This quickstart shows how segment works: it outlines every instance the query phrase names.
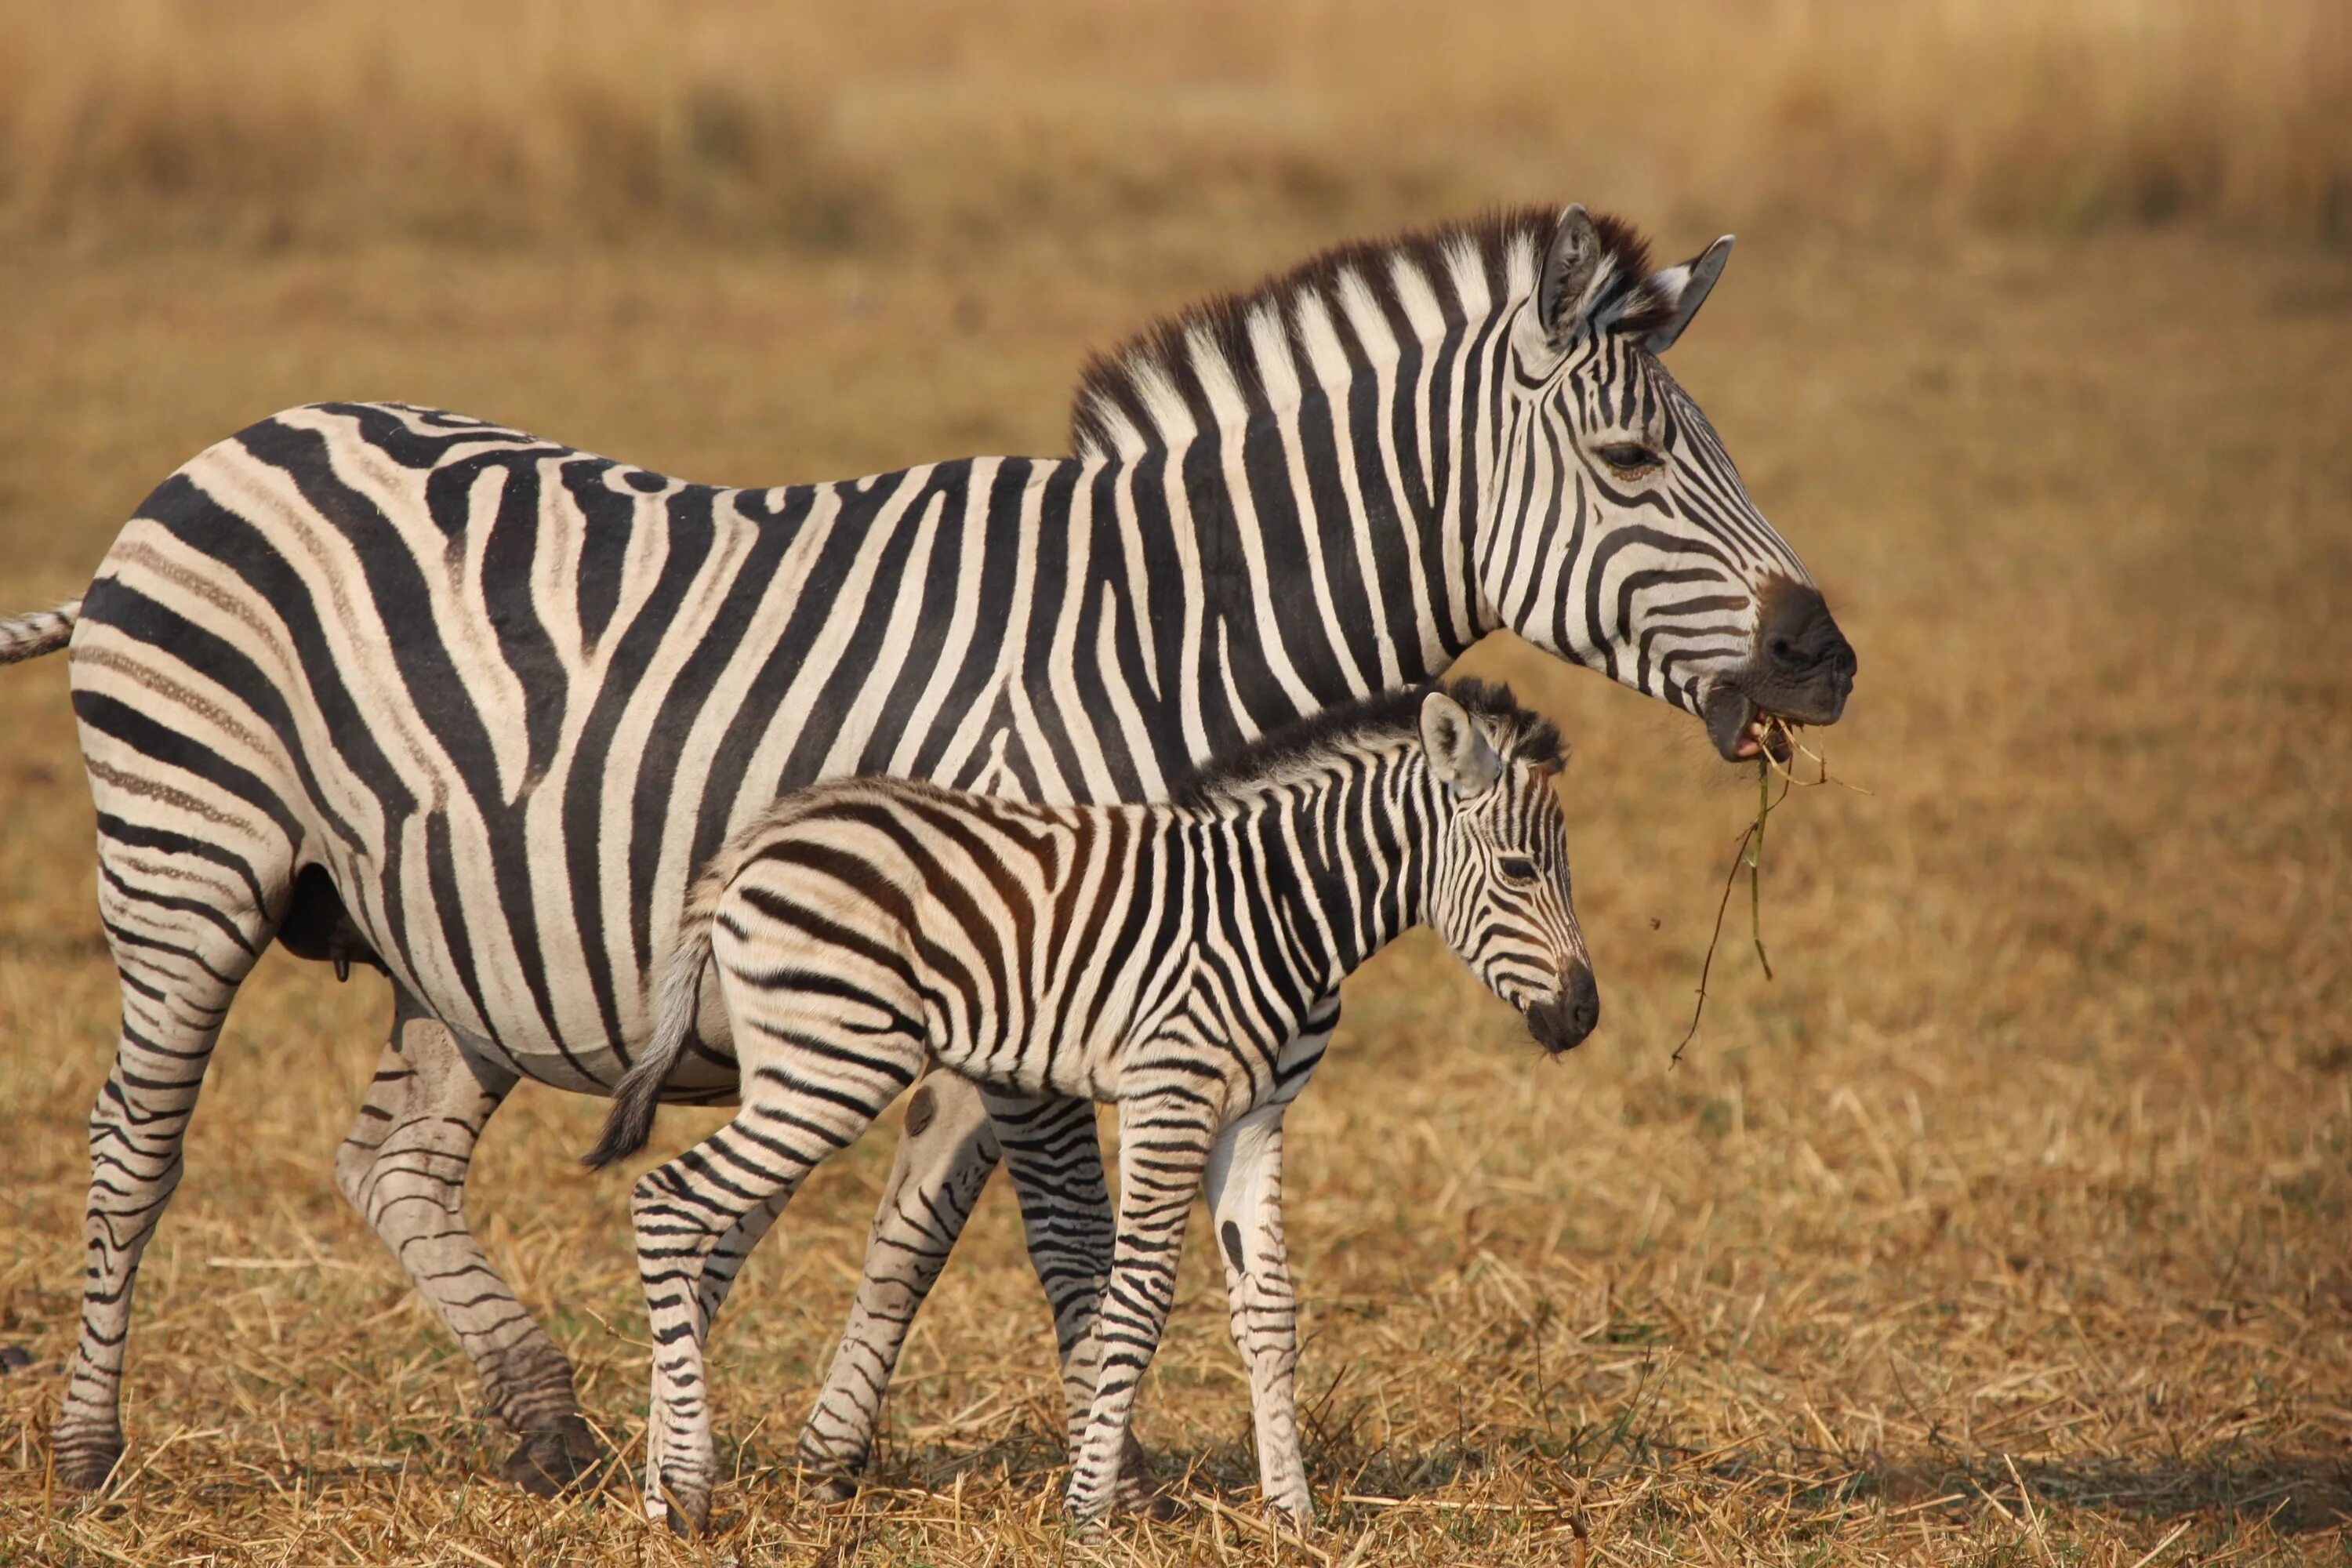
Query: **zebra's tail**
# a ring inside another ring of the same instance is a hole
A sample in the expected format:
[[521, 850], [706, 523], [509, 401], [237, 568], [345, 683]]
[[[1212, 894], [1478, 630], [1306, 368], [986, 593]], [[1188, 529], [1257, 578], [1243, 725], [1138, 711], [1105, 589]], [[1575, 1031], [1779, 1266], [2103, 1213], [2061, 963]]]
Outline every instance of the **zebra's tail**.
[[18, 617], [0, 619], [0, 666], [43, 656], [66, 646], [79, 620], [83, 601], [77, 599], [46, 611], [37, 611]]
[[638, 1152], [648, 1139], [663, 1086], [688, 1047], [697, 1020], [702, 975], [711, 955], [711, 935], [718, 902], [727, 882], [721, 877], [707, 875], [690, 900], [662, 976], [656, 1003], [654, 1033], [646, 1047], [616, 1086], [606, 1124], [596, 1145], [584, 1158], [585, 1165], [598, 1170]]

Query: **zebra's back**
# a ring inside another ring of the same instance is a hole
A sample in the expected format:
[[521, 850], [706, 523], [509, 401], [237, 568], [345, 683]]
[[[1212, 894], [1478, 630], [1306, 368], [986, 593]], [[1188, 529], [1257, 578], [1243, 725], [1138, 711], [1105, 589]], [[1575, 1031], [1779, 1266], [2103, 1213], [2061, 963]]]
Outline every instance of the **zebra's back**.
[[990, 788], [1012, 742], [1020, 638], [980, 636], [955, 563], [1064, 463], [973, 458], [841, 484], [751, 491], [690, 484], [478, 421], [402, 405], [323, 405], [287, 411], [205, 451], [160, 486], [119, 538], [87, 597], [73, 657], [75, 693], [104, 833], [215, 837], [238, 900], [271, 910], [303, 865], [326, 867], [356, 922], [395, 975], [448, 1023], [529, 1075], [582, 1089], [608, 1083], [646, 1027], [646, 981], [692, 873], [736, 826], [785, 788], [837, 773], [878, 768]]

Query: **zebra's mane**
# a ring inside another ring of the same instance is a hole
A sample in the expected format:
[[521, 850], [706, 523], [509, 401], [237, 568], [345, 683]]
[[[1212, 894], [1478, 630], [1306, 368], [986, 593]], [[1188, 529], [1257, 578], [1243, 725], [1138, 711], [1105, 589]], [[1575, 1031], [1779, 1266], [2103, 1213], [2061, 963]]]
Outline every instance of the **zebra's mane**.
[[1429, 692], [1442, 689], [1481, 721], [1481, 727], [1505, 760], [1557, 768], [1565, 762], [1565, 747], [1555, 723], [1518, 705], [1508, 687], [1466, 679], [1449, 684], [1436, 682], [1409, 687], [1321, 711], [1275, 730], [1246, 744], [1205, 761], [1173, 783], [1169, 799], [1181, 805], [1204, 807], [1253, 797], [1271, 785], [1317, 772], [1349, 755], [1405, 742], [1419, 744], [1421, 704]]
[[[1307, 344], [1307, 319], [1328, 317], [1342, 336], [1373, 357], [1395, 358], [1395, 342], [1367, 342], [1348, 328], [1349, 304], [1370, 305], [1389, 323], [1389, 339], [1417, 337], [1406, 295], [1433, 296], [1449, 331], [1469, 319], [1463, 274], [1484, 278], [1485, 313], [1528, 296], [1561, 216], [1558, 208], [1525, 206], [1496, 210], [1476, 219], [1335, 247], [1252, 289], [1209, 298], [1155, 321], [1112, 351], [1089, 356], [1074, 399], [1071, 438], [1074, 453], [1082, 458], [1129, 458], [1174, 447], [1238, 410], [1245, 417], [1296, 403], [1297, 387], [1318, 380]], [[1591, 314], [1617, 331], [1645, 332], [1673, 319], [1674, 302], [1649, 288], [1648, 244], [1631, 224], [1606, 215], [1593, 215], [1602, 250]], [[1287, 363], [1267, 367], [1259, 356], [1278, 345]]]

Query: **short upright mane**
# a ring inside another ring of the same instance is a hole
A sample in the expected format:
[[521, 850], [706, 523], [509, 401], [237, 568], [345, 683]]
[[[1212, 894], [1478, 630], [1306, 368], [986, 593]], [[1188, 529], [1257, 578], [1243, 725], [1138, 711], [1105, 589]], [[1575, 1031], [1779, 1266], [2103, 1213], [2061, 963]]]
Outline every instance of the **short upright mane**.
[[1564, 745], [1555, 723], [1518, 705], [1508, 687], [1465, 679], [1449, 684], [1434, 682], [1395, 690], [1331, 709], [1276, 730], [1242, 747], [1210, 759], [1173, 783], [1169, 797], [1176, 804], [1201, 808], [1254, 795], [1266, 786], [1316, 769], [1319, 760], [1369, 745], [1418, 741], [1421, 706], [1428, 692], [1442, 689], [1478, 719], [1505, 761], [1558, 767], [1564, 761]]
[[[1084, 367], [1072, 410], [1072, 451], [1082, 458], [1129, 458], [1171, 447], [1216, 423], [1219, 405], [1257, 414], [1277, 406], [1274, 386], [1311, 384], [1317, 379], [1305, 350], [1305, 311], [1315, 306], [1369, 358], [1394, 357], [1395, 344], [1365, 342], [1349, 328], [1345, 295], [1373, 305], [1388, 323], [1391, 339], [1416, 336], [1405, 290], [1435, 302], [1449, 330], [1468, 319], [1461, 281], [1483, 277], [1487, 310], [1528, 295], [1560, 217], [1560, 209], [1528, 206], [1495, 211], [1476, 219], [1334, 247], [1249, 289], [1212, 297], [1155, 321], [1108, 353], [1094, 353]], [[1649, 277], [1647, 244], [1631, 225], [1606, 215], [1594, 215], [1603, 250], [1602, 300], [1622, 300], [1614, 321], [1620, 331], [1654, 323], [1645, 300], [1628, 299]], [[1279, 344], [1290, 363], [1268, 368], [1259, 354]]]

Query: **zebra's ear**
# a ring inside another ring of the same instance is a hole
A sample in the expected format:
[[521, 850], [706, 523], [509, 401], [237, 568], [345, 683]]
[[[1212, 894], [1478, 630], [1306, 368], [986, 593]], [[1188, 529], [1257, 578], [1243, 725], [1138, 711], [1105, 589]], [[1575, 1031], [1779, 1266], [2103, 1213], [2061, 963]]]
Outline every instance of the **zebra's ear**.
[[1421, 739], [1433, 773], [1458, 798], [1475, 798], [1493, 786], [1503, 770], [1502, 758], [1460, 703], [1442, 691], [1433, 691], [1424, 698], [1420, 713]]
[[1565, 349], [1576, 331], [1587, 308], [1592, 286], [1600, 273], [1603, 246], [1596, 225], [1585, 207], [1579, 204], [1567, 207], [1548, 249], [1538, 281], [1534, 300], [1538, 326], [1548, 343], [1555, 349]]
[[1677, 340], [1700, 309], [1720, 275], [1733, 247], [1734, 237], [1725, 234], [1690, 262], [1654, 273], [1645, 282], [1643, 292], [1671, 315], [1663, 324], [1652, 327], [1642, 339], [1643, 344], [1652, 353], [1664, 354]]

